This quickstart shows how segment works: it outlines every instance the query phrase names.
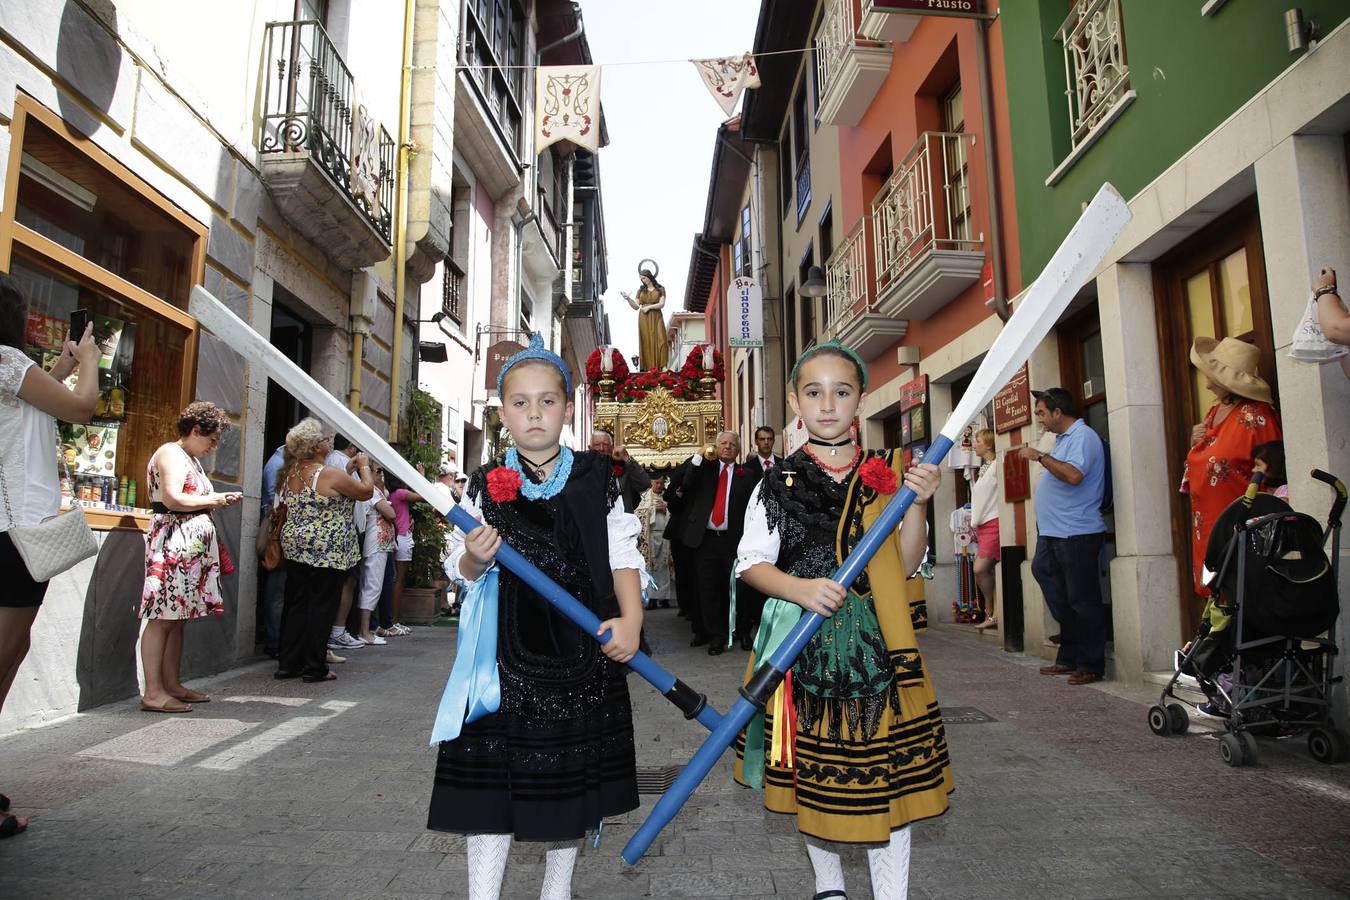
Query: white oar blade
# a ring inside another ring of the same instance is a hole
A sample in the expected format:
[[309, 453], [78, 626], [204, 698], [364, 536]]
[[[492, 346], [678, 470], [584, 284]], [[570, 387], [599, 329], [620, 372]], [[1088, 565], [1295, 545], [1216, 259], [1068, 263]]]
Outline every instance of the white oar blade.
[[225, 306], [222, 302], [199, 285], [191, 293], [189, 311], [200, 323], [253, 365], [259, 366], [270, 377], [303, 403], [314, 415], [345, 436], [389, 472], [395, 475], [445, 516], [453, 504], [445, 502], [443, 492], [431, 490], [431, 483], [352, 411]]
[[1110, 183], [1105, 183], [1025, 295], [991, 347], [960, 402], [940, 433], [956, 443], [965, 427], [979, 411], [989, 404], [1047, 335], [1079, 290], [1093, 274], [1131, 219], [1131, 213], [1125, 200]]

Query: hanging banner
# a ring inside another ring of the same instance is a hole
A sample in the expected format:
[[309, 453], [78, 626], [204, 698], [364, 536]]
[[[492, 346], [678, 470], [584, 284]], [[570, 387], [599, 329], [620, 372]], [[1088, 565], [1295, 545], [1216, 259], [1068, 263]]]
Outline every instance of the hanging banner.
[[748, 88], [757, 88], [762, 85], [752, 53], [746, 53], [739, 57], [715, 58], [690, 60], [696, 67], [705, 85], [728, 117], [732, 115], [742, 92]]
[[539, 153], [555, 142], [566, 140], [595, 153], [599, 149], [600, 79], [600, 65], [585, 66], [541, 66], [536, 71], [535, 152]]
[[763, 347], [763, 302], [762, 291], [755, 279], [744, 276], [737, 276], [727, 289], [726, 304], [728, 319], [728, 346], [733, 347]]
[[379, 147], [380, 125], [370, 114], [364, 102], [358, 102], [353, 106], [351, 124], [350, 189], [354, 197], [364, 200], [371, 216], [377, 218], [382, 215], [379, 193], [380, 183], [380, 168]]

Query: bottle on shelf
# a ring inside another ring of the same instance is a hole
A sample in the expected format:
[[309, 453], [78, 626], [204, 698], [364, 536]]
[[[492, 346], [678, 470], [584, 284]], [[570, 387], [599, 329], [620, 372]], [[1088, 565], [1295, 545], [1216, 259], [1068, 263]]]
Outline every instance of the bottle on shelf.
[[127, 392], [122, 383], [121, 375], [119, 374], [114, 377], [113, 385], [109, 393], [108, 408], [109, 417], [120, 421], [126, 419], [126, 408]]

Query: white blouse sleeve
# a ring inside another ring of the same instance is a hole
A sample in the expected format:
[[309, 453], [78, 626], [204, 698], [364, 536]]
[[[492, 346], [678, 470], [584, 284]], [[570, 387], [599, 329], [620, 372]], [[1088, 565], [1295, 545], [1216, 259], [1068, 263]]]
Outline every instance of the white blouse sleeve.
[[776, 566], [780, 548], [780, 536], [778, 532], [770, 530], [767, 520], [767, 511], [761, 497], [761, 490], [763, 479], [753, 489], [746, 512], [743, 535], [738, 546], [737, 557], [733, 573], [738, 577], [751, 567], [762, 562]]
[[624, 510], [622, 500], [617, 498], [607, 516], [606, 522], [607, 528], [610, 566], [611, 570], [630, 569], [639, 570], [642, 583], [646, 581], [646, 567], [644, 558], [638, 545], [638, 538], [643, 526], [637, 516]]
[[0, 346], [0, 405], [13, 407], [19, 404], [18, 394], [28, 370], [34, 363], [27, 355], [16, 349], [6, 346]]
[[[471, 583], [462, 574], [459, 567], [461, 560], [465, 553], [465, 532], [457, 527], [451, 526], [449, 536], [447, 540], [449, 551], [444, 564], [445, 573], [456, 585], [465, 586]], [[457, 506], [467, 512], [477, 520], [482, 522], [482, 513], [478, 504], [465, 490]]]

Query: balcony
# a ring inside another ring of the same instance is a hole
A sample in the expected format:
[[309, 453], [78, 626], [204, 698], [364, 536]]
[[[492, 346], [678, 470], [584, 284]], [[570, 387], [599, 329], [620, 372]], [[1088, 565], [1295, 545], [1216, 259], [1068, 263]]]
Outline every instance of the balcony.
[[360, 102], [352, 75], [317, 20], [267, 23], [264, 44], [266, 78], [263, 102], [263, 125], [259, 148], [261, 173], [279, 211], [301, 235], [320, 246], [337, 266], [355, 270], [388, 258], [391, 248], [395, 160], [395, 142]]
[[873, 276], [868, 250], [871, 245], [872, 220], [864, 216], [827, 261], [825, 266], [827, 287], [826, 306], [826, 331], [845, 345], [855, 348], [865, 360], [873, 359], [906, 334], [908, 322], [883, 314], [876, 305], [872, 288]]
[[970, 134], [928, 131], [921, 136], [871, 204], [877, 309], [884, 315], [905, 319], [926, 319], [977, 281], [985, 261], [982, 235], [972, 236], [968, 153], [976, 138]]
[[821, 122], [841, 126], [856, 126], [868, 108], [890, 70], [893, 52], [889, 45], [862, 37], [857, 30], [858, 0], [832, 0], [823, 17], [816, 38], [818, 117]]
[[903, 3], [897, 3], [893, 0], [862, 0], [858, 30], [861, 35], [872, 40], [904, 43], [910, 38], [923, 18], [920, 14], [900, 12], [906, 8]]

